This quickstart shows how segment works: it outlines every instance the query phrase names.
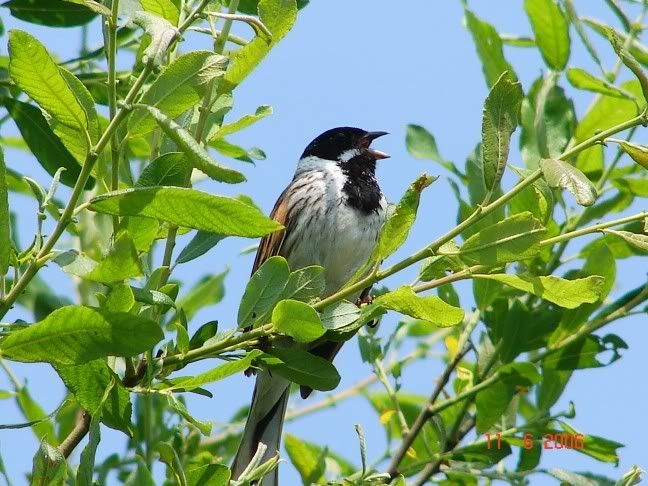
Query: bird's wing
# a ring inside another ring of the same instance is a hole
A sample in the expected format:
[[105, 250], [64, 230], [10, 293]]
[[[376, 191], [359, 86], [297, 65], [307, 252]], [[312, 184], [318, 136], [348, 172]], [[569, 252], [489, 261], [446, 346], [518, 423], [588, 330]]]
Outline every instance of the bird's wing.
[[284, 226], [284, 229], [274, 232], [263, 237], [260, 242], [252, 269], [253, 275], [263, 263], [270, 257], [280, 255], [286, 233], [289, 223], [289, 209], [286, 197], [289, 188], [286, 188], [279, 197], [275, 204], [271, 213], [270, 217]]

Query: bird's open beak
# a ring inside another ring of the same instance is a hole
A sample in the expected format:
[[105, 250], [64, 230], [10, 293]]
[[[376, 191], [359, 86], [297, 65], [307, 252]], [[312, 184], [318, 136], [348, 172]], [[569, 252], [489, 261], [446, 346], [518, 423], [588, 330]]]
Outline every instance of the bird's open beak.
[[376, 159], [385, 159], [390, 157], [390, 155], [382, 151], [371, 148], [370, 145], [372, 141], [378, 138], [388, 134], [388, 132], [380, 131], [375, 131], [373, 132], [368, 132], [362, 139], [362, 144], [372, 156]]

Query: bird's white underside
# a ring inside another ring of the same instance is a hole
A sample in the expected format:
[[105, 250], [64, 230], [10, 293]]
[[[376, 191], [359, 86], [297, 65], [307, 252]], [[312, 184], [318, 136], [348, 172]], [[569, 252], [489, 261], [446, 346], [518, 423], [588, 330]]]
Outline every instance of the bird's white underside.
[[290, 249], [286, 254], [290, 267], [296, 269], [311, 265], [322, 265], [326, 270], [326, 288], [324, 296], [334, 293], [344, 285], [369, 258], [376, 244], [378, 235], [385, 217], [386, 200], [382, 196], [379, 209], [368, 214], [347, 205], [344, 191], [345, 175], [336, 162], [314, 157], [307, 157], [299, 161], [295, 177], [291, 184], [292, 189], [287, 191], [288, 196], [287, 204], [291, 207], [306, 203], [310, 206], [307, 211], [290, 213], [295, 215], [295, 219], [291, 219], [291, 229], [286, 236], [283, 248]]

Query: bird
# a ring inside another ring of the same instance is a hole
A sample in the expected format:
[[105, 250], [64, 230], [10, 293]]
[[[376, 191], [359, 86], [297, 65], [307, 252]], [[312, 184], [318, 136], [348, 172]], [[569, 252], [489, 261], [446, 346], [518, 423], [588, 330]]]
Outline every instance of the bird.
[[[388, 134], [383, 131], [368, 131], [353, 127], [338, 127], [323, 132], [309, 143], [299, 159], [293, 179], [280, 195], [271, 212], [271, 217], [283, 225], [283, 229], [266, 236], [260, 242], [253, 265], [252, 274], [269, 258], [277, 255], [285, 258], [292, 270], [319, 264], [325, 269], [325, 288], [321, 298], [329, 296], [341, 289], [369, 259], [377, 243], [380, 230], [385, 220], [387, 203], [376, 178], [376, 161], [388, 158], [388, 154], [370, 147], [374, 140]], [[290, 381], [266, 370], [257, 373], [251, 406], [238, 450], [232, 466], [232, 478], [237, 479], [249, 464], [261, 442], [267, 446], [261, 462], [265, 462], [279, 453], [283, 423], [290, 390]], [[313, 344], [308, 351], [331, 361], [340, 349], [342, 343], [323, 341]], [[277, 468], [262, 480], [262, 486], [278, 486], [278, 472]], [[301, 396], [306, 399], [313, 389], [301, 386]], [[361, 293], [366, 297], [370, 288]]]

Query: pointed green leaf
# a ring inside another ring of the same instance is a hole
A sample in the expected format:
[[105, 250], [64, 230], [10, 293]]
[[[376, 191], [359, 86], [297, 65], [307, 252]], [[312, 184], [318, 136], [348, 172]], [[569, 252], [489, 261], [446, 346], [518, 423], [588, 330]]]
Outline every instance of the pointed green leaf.
[[468, 238], [460, 248], [459, 253], [462, 259], [469, 263], [476, 263], [488, 265], [494, 265], [509, 262], [523, 260], [535, 256], [540, 250], [539, 244], [546, 232], [542, 224], [528, 212], [516, 214], [482, 230]]
[[53, 447], [43, 440], [33, 459], [33, 465], [31, 475], [31, 484], [38, 485], [61, 485], [66, 483], [68, 465], [65, 458], [59, 449]]
[[133, 356], [148, 350], [164, 337], [158, 323], [131, 314], [121, 313], [106, 313], [94, 308], [79, 306], [67, 306], [56, 310], [43, 320], [17, 332], [12, 333], [0, 342], [0, 355], [9, 359], [26, 362], [48, 362], [60, 365], [79, 364], [109, 355], [118, 356]]
[[175, 390], [190, 391], [203, 386], [207, 384], [222, 380], [228, 377], [246, 370], [252, 365], [252, 361], [261, 355], [261, 350], [252, 350], [242, 358], [216, 367], [206, 372], [194, 376], [180, 377], [175, 377], [156, 387], [156, 388], [170, 391]]
[[406, 128], [406, 147], [410, 155], [417, 159], [421, 159], [430, 160], [438, 163], [454, 174], [461, 177], [462, 175], [453, 163], [443, 158], [440, 154], [434, 136], [422, 126], [411, 124]]
[[134, 187], [172, 186], [185, 187], [189, 181], [191, 169], [191, 165], [188, 163], [184, 154], [179, 152], [169, 152], [158, 157], [145, 167], [136, 183]]
[[9, 68], [10, 74], [15, 83], [33, 99], [47, 112], [59, 122], [82, 132], [88, 128], [88, 120], [85, 110], [71, 89], [68, 83], [46, 49], [36, 38], [25, 32], [18, 30], [12, 30], [9, 35], [9, 43], [10, 61]]
[[[618, 465], [619, 459], [617, 449], [625, 446], [623, 444], [607, 439], [601, 437], [583, 434], [583, 439], [584, 448], [580, 449], [574, 449], [580, 452], [602, 462], [606, 462], [613, 463]], [[561, 421], [560, 424], [564, 432], [575, 435], [580, 433], [566, 422]]]
[[284, 437], [285, 447], [291, 462], [294, 465], [302, 479], [304, 485], [309, 486], [313, 484], [318, 484], [323, 477], [326, 467], [326, 462], [327, 450], [310, 443], [305, 442], [293, 435], [285, 433]]
[[[29, 149], [44, 169], [53, 176], [61, 166], [66, 169], [61, 176], [61, 182], [67, 186], [72, 187], [78, 178], [81, 168], [77, 161], [52, 131], [40, 109], [32, 105], [7, 97], [3, 101], [5, 107], [13, 119]], [[85, 189], [91, 189], [94, 184], [94, 179], [90, 178]]]
[[239, 119], [232, 123], [222, 125], [210, 138], [210, 143], [218, 139], [220, 139], [244, 129], [250, 126], [260, 120], [272, 114], [272, 107], [268, 105], [263, 105], [258, 107], [253, 115], [245, 115]]
[[185, 154], [193, 167], [199, 170], [214, 180], [229, 183], [239, 183], [246, 180], [245, 176], [236, 170], [215, 163], [203, 146], [192, 137], [187, 130], [156, 108], [151, 106], [147, 106], [139, 105], [145, 109], [158, 124], [169, 138], [173, 140], [177, 145]]
[[607, 28], [607, 36], [617, 54], [628, 69], [630, 69], [637, 78], [642, 89], [644, 102], [648, 103], [648, 77], [645, 71], [638, 61], [627, 49], [624, 41], [613, 28]]
[[93, 477], [96, 453], [101, 438], [100, 429], [100, 414], [92, 415], [89, 430], [89, 439], [87, 444], [81, 453], [79, 465], [76, 476], [76, 486], [93, 486]]
[[327, 391], [334, 389], [338, 384], [340, 380], [340, 376], [333, 364], [327, 360], [303, 350], [296, 348], [273, 348], [270, 353], [265, 353], [257, 359], [271, 371], [297, 384], [307, 386], [316, 390]]
[[592, 183], [580, 170], [568, 163], [558, 159], [544, 159], [539, 162], [543, 175], [550, 187], [558, 187], [568, 190], [575, 198], [578, 204], [585, 206], [590, 206], [594, 204], [598, 195], [596, 189]]
[[494, 191], [498, 186], [504, 172], [508, 158], [510, 139], [517, 126], [518, 116], [523, 96], [522, 88], [520, 83], [512, 79], [508, 72], [504, 72], [496, 81], [484, 103], [482, 126], [482, 161], [485, 189], [490, 192]]
[[[600, 97], [588, 111], [578, 124], [575, 135], [577, 143], [583, 141], [597, 133], [628, 120], [637, 115], [637, 107], [636, 103], [630, 100], [621, 99], [604, 95]], [[637, 80], [623, 82], [620, 86], [623, 90], [635, 95], [637, 98], [642, 97], [642, 90]]]
[[[131, 422], [132, 407], [128, 390], [121, 384], [121, 380], [103, 359], [97, 359], [79, 365], [55, 366], [56, 370], [68, 389], [74, 396], [81, 407], [92, 414], [101, 407], [101, 421], [108, 427], [121, 431], [130, 436], [133, 432], [133, 426]], [[115, 383], [111, 389], [107, 400], [102, 403], [104, 392], [114, 379]]]
[[482, 69], [489, 87], [494, 85], [504, 72], [509, 72], [511, 77], [515, 80], [517, 79], [513, 69], [504, 56], [503, 51], [503, 44], [498, 32], [492, 25], [480, 19], [470, 10], [465, 10], [465, 14], [466, 24], [472, 35], [477, 52], [482, 64]]
[[176, 264], [186, 263], [200, 257], [228, 236], [220, 234], [203, 231], [198, 231], [193, 238], [182, 251], [181, 251], [176, 260]]
[[272, 34], [272, 39], [268, 40], [265, 36], [258, 36], [235, 53], [224, 79], [224, 84], [221, 88], [221, 92], [230, 92], [255, 68], [268, 53], [291, 29], [296, 19], [297, 7], [294, 0], [260, 0], [258, 6], [259, 17]]
[[168, 187], [149, 187], [151, 188], [129, 189], [105, 194], [92, 199], [90, 209], [101, 213], [125, 216], [142, 216], [156, 219], [180, 226], [221, 234], [251, 237], [262, 236], [281, 229], [281, 225], [262, 214], [259, 210], [236, 199], [223, 196], [216, 196], [192, 189]]
[[185, 404], [172, 394], [166, 394], [167, 402], [171, 408], [189, 423], [195, 426], [203, 435], [208, 436], [211, 434], [212, 427], [212, 423], [196, 419], [189, 412]]
[[411, 184], [406, 192], [389, 216], [382, 227], [372, 261], [381, 261], [395, 252], [405, 241], [416, 218], [421, 194], [423, 190], [434, 182], [439, 177], [435, 177], [424, 174]]
[[426, 320], [442, 326], [451, 326], [461, 323], [464, 317], [464, 310], [450, 305], [446, 303], [438, 297], [434, 296], [425, 296], [421, 297], [415, 294], [410, 286], [404, 286], [382, 295], [378, 297], [374, 300], [374, 304], [389, 309], [396, 311], [414, 318]]
[[320, 316], [322, 323], [326, 329], [333, 330], [341, 329], [355, 322], [361, 316], [361, 309], [354, 304], [343, 299], [342, 301], [332, 304], [324, 308], [321, 313]]
[[318, 297], [324, 292], [326, 283], [325, 278], [325, 269], [320, 266], [314, 265], [297, 270], [291, 273], [285, 287], [281, 297], [283, 299], [291, 299], [306, 302]]
[[173, 2], [172, 0], [138, 0], [144, 10], [165, 19], [175, 26], [178, 26], [179, 12], [178, 4]]
[[186, 470], [185, 473], [187, 481], [187, 486], [228, 486], [230, 482], [231, 471], [228, 467], [222, 464], [208, 464], [197, 467], [191, 467]]
[[307, 343], [314, 341], [323, 335], [326, 331], [316, 310], [307, 304], [296, 300], [289, 299], [280, 301], [275, 307], [272, 314], [272, 321], [277, 331], [283, 334], [290, 336], [298, 342]]
[[643, 145], [636, 144], [625, 141], [621, 141], [619, 145], [632, 159], [644, 168], [648, 169], [648, 147]]
[[636, 99], [632, 93], [627, 92], [603, 79], [598, 78], [583, 69], [577, 68], [569, 68], [567, 71], [567, 78], [571, 85], [580, 89], [602, 94], [613, 97], [625, 99]]
[[531, 293], [562, 307], [573, 309], [582, 304], [596, 302], [599, 298], [605, 280], [599, 276], [592, 276], [580, 279], [568, 280], [554, 276], [525, 276], [502, 274], [494, 274], [490, 275], [474, 275], [474, 278], [492, 280], [497, 281], [525, 292]]
[[8, 199], [8, 190], [6, 176], [6, 167], [4, 159], [4, 152], [0, 146], [0, 279], [3, 279], [8, 270], [12, 247], [10, 232], [10, 225], [11, 227]]
[[605, 230], [606, 233], [612, 234], [620, 237], [632, 246], [640, 250], [644, 251], [648, 251], [648, 235], [644, 234], [633, 233], [628, 231], [624, 231], [610, 230]]
[[564, 69], [568, 61], [570, 54], [570, 47], [569, 24], [565, 15], [561, 8], [555, 0], [525, 0], [524, 7], [529, 18], [536, 42], [545, 61], [548, 66], [556, 71], [560, 71]]
[[69, 27], [82, 25], [86, 24], [96, 17], [95, 13], [86, 7], [78, 4], [64, 1], [44, 0], [11, 0], [1, 5], [10, 9], [11, 15], [21, 20], [35, 24], [43, 25], [51, 27]]
[[[227, 58], [209, 51], [198, 50], [179, 56], [161, 73], [144, 94], [139, 102], [156, 108], [170, 118], [175, 118], [197, 105], [205, 94], [211, 80], [223, 76]], [[131, 114], [128, 124], [129, 132], [134, 136], [144, 135], [154, 130], [157, 125], [153, 117], [144, 109], [138, 108]]]
[[110, 250], [107, 255], [102, 258], [97, 266], [90, 272], [82, 276], [83, 278], [104, 283], [111, 283], [143, 275], [142, 265], [137, 254], [137, 250], [127, 233], [123, 232], [117, 235]]
[[247, 327], [270, 312], [282, 295], [290, 276], [290, 272], [287, 261], [282, 257], [276, 256], [267, 259], [252, 276], [247, 285], [239, 306], [237, 323], [238, 322], [239, 327]]

